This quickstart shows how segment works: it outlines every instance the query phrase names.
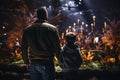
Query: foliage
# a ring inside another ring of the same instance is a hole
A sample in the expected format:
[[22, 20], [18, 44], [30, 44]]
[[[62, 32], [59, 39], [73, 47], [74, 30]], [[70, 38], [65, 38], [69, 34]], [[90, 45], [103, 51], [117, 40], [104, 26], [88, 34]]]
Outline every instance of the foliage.
[[115, 55], [113, 55], [115, 58], [115, 62], [118, 63], [120, 59], [119, 58], [118, 56], [120, 55], [120, 21], [114, 22], [116, 21], [112, 21], [110, 25], [110, 27], [111, 28], [107, 29], [102, 38], [103, 43], [106, 45], [106, 51], [108, 51], [113, 54]]
[[[21, 39], [21, 35], [23, 30], [26, 25], [26, 15], [28, 10], [26, 5], [23, 0], [1, 0], [0, 7], [0, 15], [1, 19], [0, 20], [0, 29], [1, 29], [0, 31], [2, 31], [0, 34], [0, 39], [2, 39], [1, 41], [4, 41], [10, 49], [12, 47], [16, 44], [16, 39], [22, 40]], [[4, 38], [2, 37], [7, 36], [7, 38], [3, 39]], [[4, 26], [4, 28], [5, 26], [4, 31], [2, 27]], [[3, 34], [5, 33], [6, 35]]]
[[101, 69], [101, 65], [98, 61], [92, 62], [94, 61], [88, 63], [84, 62], [81, 66], [81, 68], [83, 68], [95, 70], [100, 70]]
[[[115, 64], [115, 63], [108, 62], [106, 63], [101, 63], [101, 69], [111, 71], [116, 71], [120, 70], [120, 66]], [[119, 64], [120, 64], [120, 63], [119, 62]]]

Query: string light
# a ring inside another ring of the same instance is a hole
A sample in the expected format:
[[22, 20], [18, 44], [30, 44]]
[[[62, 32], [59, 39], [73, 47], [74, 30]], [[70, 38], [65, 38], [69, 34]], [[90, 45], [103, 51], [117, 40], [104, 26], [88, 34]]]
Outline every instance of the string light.
[[4, 29], [5, 29], [5, 26], [1, 27]]
[[6, 33], [4, 33], [4, 36], [8, 34]]

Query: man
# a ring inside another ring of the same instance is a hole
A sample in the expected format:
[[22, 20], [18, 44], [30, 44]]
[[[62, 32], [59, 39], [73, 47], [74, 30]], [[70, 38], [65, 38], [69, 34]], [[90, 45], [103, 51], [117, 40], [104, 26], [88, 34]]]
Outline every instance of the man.
[[28, 68], [30, 64], [30, 80], [54, 80], [55, 69], [54, 68], [54, 60], [53, 62], [54, 54], [58, 59], [60, 62], [61, 60], [60, 54], [61, 56], [60, 51], [60, 43], [59, 39], [58, 32], [57, 28], [51, 24], [47, 22], [48, 17], [48, 13], [46, 9], [45, 8], [41, 8], [37, 10], [37, 14], [38, 20], [24, 31], [22, 41], [22, 55], [24, 62], [27, 66]]

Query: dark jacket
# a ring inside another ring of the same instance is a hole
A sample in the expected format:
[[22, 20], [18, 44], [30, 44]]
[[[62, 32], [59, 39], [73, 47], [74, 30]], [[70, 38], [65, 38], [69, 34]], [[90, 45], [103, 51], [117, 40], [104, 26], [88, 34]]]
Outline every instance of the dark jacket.
[[82, 56], [79, 50], [78, 51], [78, 46], [73, 44], [66, 44], [62, 47], [62, 51], [63, 63], [62, 64], [63, 70], [75, 70], [79, 69], [80, 65], [82, 64], [83, 60]]
[[[24, 62], [25, 63], [27, 64], [30, 63], [29, 60], [32, 62], [37, 63], [35, 62], [40, 63], [46, 63], [52, 60], [53, 60], [54, 56], [54, 53], [59, 60], [60, 56], [59, 58], [60, 52], [60, 43], [59, 38], [58, 31], [56, 27], [46, 22], [37, 22], [35, 23], [26, 29], [23, 34], [22, 43], [22, 54]], [[27, 55], [30, 53], [30, 56]]]

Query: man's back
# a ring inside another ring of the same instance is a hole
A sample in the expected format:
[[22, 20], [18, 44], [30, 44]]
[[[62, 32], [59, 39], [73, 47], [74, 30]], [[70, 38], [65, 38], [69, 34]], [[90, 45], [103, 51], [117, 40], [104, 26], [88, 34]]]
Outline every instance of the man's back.
[[36, 61], [38, 62], [42, 60], [44, 61], [47, 60], [47, 61], [53, 59], [54, 54], [53, 56], [54, 49], [56, 49], [57, 48], [59, 51], [59, 45], [58, 48], [57, 47], [55, 48], [55, 46], [58, 46], [54, 43], [56, 43], [56, 40], [58, 44], [59, 42], [60, 41], [55, 39], [58, 39], [58, 36], [56, 34], [57, 30], [56, 27], [46, 22], [41, 22], [37, 23], [39, 22], [35, 23], [30, 27], [28, 27], [25, 31], [28, 42], [30, 54], [31, 61], [36, 62]]
[[46, 80], [53, 80], [55, 79], [54, 75], [55, 77], [55, 71], [53, 59], [54, 55], [55, 53], [55, 55], [58, 59], [59, 61], [60, 59], [60, 42], [58, 34], [57, 29], [56, 27], [50, 24], [45, 22], [48, 18], [48, 13], [46, 8], [41, 8], [37, 10], [37, 18], [38, 18], [36, 22], [37, 23], [35, 23], [30, 27], [25, 30], [23, 34], [21, 49], [22, 47], [22, 57], [24, 61], [25, 65], [26, 63], [27, 69], [30, 65], [30, 71], [31, 77], [30, 75], [30, 80], [41, 80], [39, 79]]

